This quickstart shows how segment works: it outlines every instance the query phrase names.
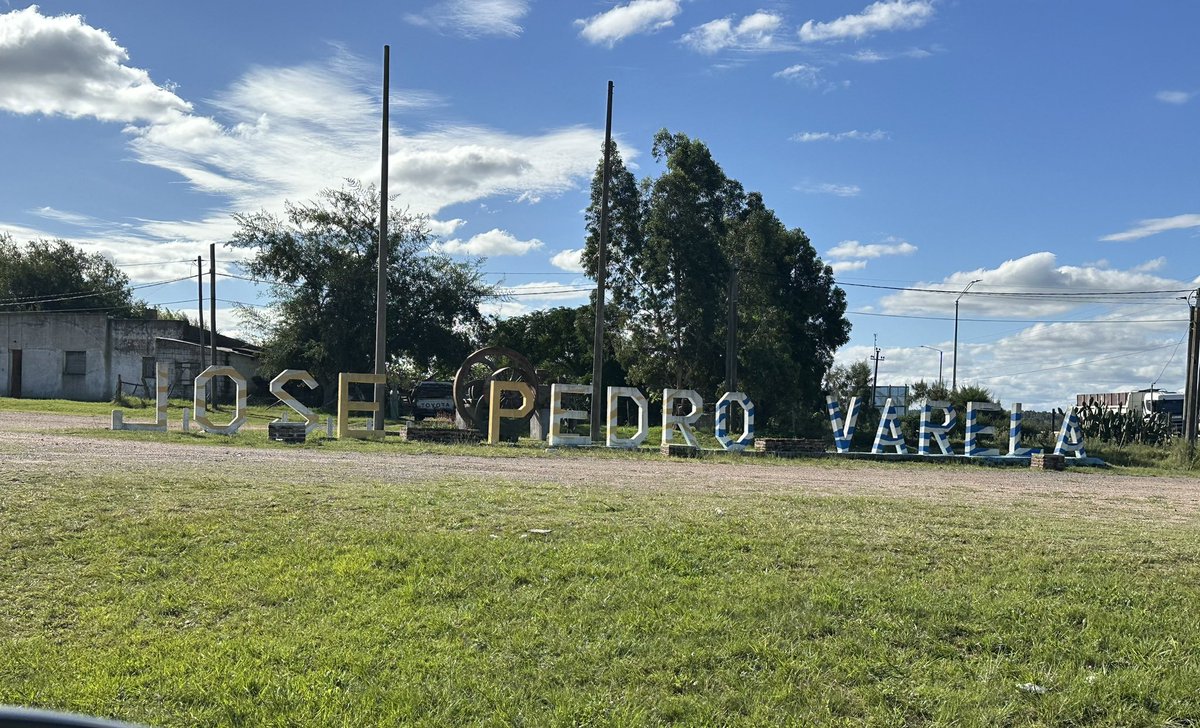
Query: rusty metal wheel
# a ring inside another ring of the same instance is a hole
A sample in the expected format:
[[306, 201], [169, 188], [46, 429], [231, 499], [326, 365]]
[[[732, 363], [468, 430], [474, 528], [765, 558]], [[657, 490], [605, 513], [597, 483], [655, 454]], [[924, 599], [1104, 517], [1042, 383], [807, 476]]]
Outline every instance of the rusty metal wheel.
[[[490, 382], [495, 381], [519, 381], [530, 385], [534, 391], [538, 390], [539, 380], [535, 369], [525, 356], [507, 347], [492, 346], [481, 349], [471, 354], [463, 363], [455, 375], [453, 386], [453, 398], [456, 411], [468, 427], [482, 431], [486, 429], [488, 423]], [[507, 393], [502, 404], [506, 407], [520, 407], [520, 396], [516, 393]]]

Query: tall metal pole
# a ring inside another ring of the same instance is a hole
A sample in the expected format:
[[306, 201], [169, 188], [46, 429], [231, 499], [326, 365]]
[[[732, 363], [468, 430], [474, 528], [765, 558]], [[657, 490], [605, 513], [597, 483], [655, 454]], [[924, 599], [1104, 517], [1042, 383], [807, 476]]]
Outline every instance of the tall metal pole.
[[216, 307], [216, 286], [215, 243], [210, 243], [210, 334], [209, 338], [210, 344], [210, 364], [215, 366], [218, 364], [217, 359], [217, 345], [216, 340], [217, 330]]
[[[1200, 414], [1200, 367], [1200, 300], [1190, 306], [1188, 353], [1185, 382], [1184, 411], [1184, 437], [1187, 444], [1189, 456], [1194, 452], [1198, 429], [1197, 419]], [[1200, 299], [1200, 291], [1194, 294]]]
[[729, 276], [728, 291], [728, 307], [725, 392], [731, 392], [738, 391], [737, 351], [738, 333], [738, 294], [737, 271], [736, 265], [731, 265]]
[[[209, 365], [218, 366], [216, 341], [217, 331], [216, 304], [216, 277], [215, 254], [215, 243], [210, 243], [210, 327], [209, 334], [210, 350]], [[208, 385], [213, 400], [219, 400], [219, 391], [215, 380], [210, 380]]]
[[602, 441], [601, 428], [606, 400], [604, 396], [602, 379], [604, 355], [605, 293], [606, 284], [610, 159], [612, 116], [613, 83], [610, 79], [607, 88], [607, 103], [602, 178], [602, 191], [598, 248], [596, 297], [595, 298], [595, 320], [592, 393], [590, 427], [590, 435], [593, 443]]
[[388, 195], [389, 119], [390, 54], [390, 46], [385, 44], [383, 63], [382, 130], [379, 233], [377, 269], [377, 286], [374, 373], [385, 377], [384, 381], [375, 385], [374, 398], [377, 405], [374, 416], [374, 429], [381, 432], [384, 428], [384, 410], [386, 395], [386, 325], [387, 303], [387, 264], [388, 218], [387, 211]]
[[957, 391], [956, 374], [957, 376], [957, 356], [958, 334], [959, 310], [959, 303], [961, 299], [973, 285], [981, 281], [981, 279], [976, 279], [967, 284], [967, 285], [955, 300], [955, 313], [954, 336], [952, 373], [952, 391]]
[[875, 362], [872, 389], [872, 395], [871, 408], [877, 408], [878, 380], [878, 372], [879, 362], [886, 358], [881, 355], [881, 351], [877, 344], [877, 335], [874, 335], [875, 344], [874, 345], [874, 353], [871, 358]]
[[202, 264], [203, 260], [202, 256], [197, 256], [197, 260], [198, 308], [199, 346], [201, 371], [207, 368], [206, 359], [205, 329], [203, 303], [203, 273]]

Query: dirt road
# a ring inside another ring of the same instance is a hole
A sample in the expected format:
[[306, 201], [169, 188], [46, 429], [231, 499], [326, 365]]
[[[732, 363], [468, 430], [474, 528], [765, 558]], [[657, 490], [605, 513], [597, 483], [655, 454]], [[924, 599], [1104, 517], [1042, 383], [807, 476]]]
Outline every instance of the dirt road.
[[127, 442], [61, 431], [107, 427], [104, 418], [0, 412], [0, 486], [26, 472], [78, 477], [93, 473], [124, 473], [132, 477], [178, 473], [215, 472], [281, 481], [304, 482], [375, 482], [453, 479], [562, 485], [566, 487], [658, 490], [677, 493], [702, 492], [729, 495], [788, 492], [814, 496], [843, 495], [916, 498], [995, 505], [1025, 505], [1087, 517], [1121, 516], [1173, 521], [1200, 518], [1200, 478], [1133, 476], [1087, 469], [1055, 473], [1016, 468], [924, 465], [884, 466], [851, 462], [669, 460], [651, 456], [630, 459], [592, 458], [576, 453], [537, 457], [458, 456], [403, 452], [356, 452], [196, 445], [140, 440]]

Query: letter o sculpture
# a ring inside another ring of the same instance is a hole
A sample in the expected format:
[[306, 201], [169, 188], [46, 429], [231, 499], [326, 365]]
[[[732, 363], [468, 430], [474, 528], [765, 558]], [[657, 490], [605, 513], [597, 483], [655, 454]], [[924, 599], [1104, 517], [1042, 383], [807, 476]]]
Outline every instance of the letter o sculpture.
[[[715, 436], [725, 450], [741, 451], [753, 443], [755, 432], [754, 421], [755, 417], [754, 404], [746, 394], [741, 392], [728, 392], [722, 396], [716, 405], [715, 422]], [[735, 440], [729, 436], [730, 404], [736, 402], [743, 410], [743, 433]]]
[[[210, 366], [197, 376], [194, 382], [194, 391], [193, 418], [199, 427], [207, 433], [233, 435], [246, 423], [247, 395], [248, 391], [246, 379], [232, 366]], [[224, 426], [214, 425], [208, 417], [205, 383], [218, 376], [228, 376], [236, 385], [236, 404], [235, 413], [230, 423]]]

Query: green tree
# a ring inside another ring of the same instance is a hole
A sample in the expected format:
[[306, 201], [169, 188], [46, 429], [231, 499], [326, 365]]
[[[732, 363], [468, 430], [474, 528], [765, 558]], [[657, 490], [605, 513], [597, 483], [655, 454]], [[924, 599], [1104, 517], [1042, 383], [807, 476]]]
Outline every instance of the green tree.
[[0, 311], [30, 310], [42, 311], [85, 310], [108, 313], [113, 316], [146, 316], [150, 310], [143, 302], [135, 299], [130, 289], [128, 276], [100, 254], [88, 254], [64, 240], [36, 240], [19, 247], [8, 233], [0, 233]]
[[[703, 142], [663, 130], [654, 136], [652, 154], [664, 167], [662, 174], [637, 182], [614, 153], [610, 191], [610, 234], [608, 276], [617, 323], [610, 340], [631, 381], [653, 392], [665, 386], [687, 386], [712, 397], [724, 382], [729, 278], [736, 269], [739, 286], [739, 387], [751, 395], [760, 409], [760, 420], [778, 427], [793, 420], [793, 411], [821, 407], [821, 379], [832, 363], [833, 352], [848, 339], [849, 324], [844, 318], [845, 298], [802, 230], [787, 228], [757, 193], [746, 194], [740, 183], [727, 177]], [[595, 278], [602, 169], [598, 166], [586, 219], [585, 271]]]
[[[619, 205], [614, 205], [614, 220], [619, 207], [623, 222], [614, 226], [614, 251], [609, 274], [622, 328], [617, 354], [632, 380], [653, 391], [666, 387], [686, 386], [707, 393], [715, 392], [722, 377], [723, 342], [721, 335], [728, 265], [722, 246], [729, 219], [742, 203], [742, 186], [726, 177], [703, 142], [663, 130], [655, 135], [651, 153], [666, 167], [660, 176], [643, 181], [636, 209], [631, 192], [631, 176], [621, 172]], [[598, 216], [598, 200], [593, 196], [592, 219]], [[632, 224], [635, 208], [641, 224]], [[587, 260], [592, 272], [595, 268], [594, 256]]]
[[[639, 285], [639, 271], [635, 264], [642, 254], [644, 246], [642, 193], [634, 176], [625, 166], [616, 144], [610, 145], [610, 168], [608, 237], [606, 249], [608, 276], [607, 281], [613, 312], [621, 326], [625, 324], [619, 315], [629, 309], [629, 303]], [[596, 280], [598, 269], [598, 256], [602, 195], [603, 151], [591, 183], [590, 203], [585, 213], [585, 245], [582, 257], [585, 274]]]
[[861, 401], [869, 405], [871, 400], [871, 392], [872, 368], [867, 360], [853, 362], [850, 366], [838, 365], [832, 366], [825, 375], [822, 385], [823, 390], [840, 401], [843, 406], [847, 405], [851, 397], [859, 397]]
[[[325, 398], [330, 400], [338, 372], [372, 372], [373, 360], [379, 200], [376, 189], [350, 180], [340, 189], [326, 189], [310, 202], [286, 204], [283, 218], [264, 212], [234, 215], [238, 228], [230, 245], [255, 252], [246, 266], [253, 275], [272, 280], [276, 311], [272, 317], [250, 315], [265, 341], [264, 363], [271, 369], [307, 368], [325, 388]], [[493, 290], [481, 280], [480, 261], [458, 263], [429, 249], [431, 238], [423, 218], [402, 213], [389, 216], [387, 344], [390, 363], [402, 362], [436, 376], [450, 376], [480, 340], [485, 321], [479, 310], [480, 301]]]
[[949, 399], [960, 412], [965, 412], [966, 402], [993, 402], [1000, 404], [999, 400], [993, 398], [993, 394], [985, 388], [977, 385], [966, 385], [951, 392]]
[[936, 401], [949, 401], [952, 399], [950, 389], [943, 384], [936, 382], [928, 382], [924, 380], [920, 380], [909, 384], [909, 403], [924, 399]]
[[586, 315], [590, 327], [591, 306], [577, 308], [557, 307], [499, 320], [489, 338], [492, 344], [508, 347], [524, 355], [537, 368], [546, 371], [550, 383], [558, 381], [575, 381], [590, 377], [592, 372], [591, 337], [583, 335], [578, 321]]
[[766, 425], [778, 429], [797, 411], [808, 411], [823, 406], [822, 379], [832, 365], [834, 352], [848, 340], [850, 326], [845, 317], [845, 293], [835, 285], [831, 269], [823, 264], [802, 229], [787, 229], [756, 191], [747, 195], [746, 204], [729, 227], [725, 250], [736, 271], [739, 293], [738, 368], [741, 388], [753, 397]]

